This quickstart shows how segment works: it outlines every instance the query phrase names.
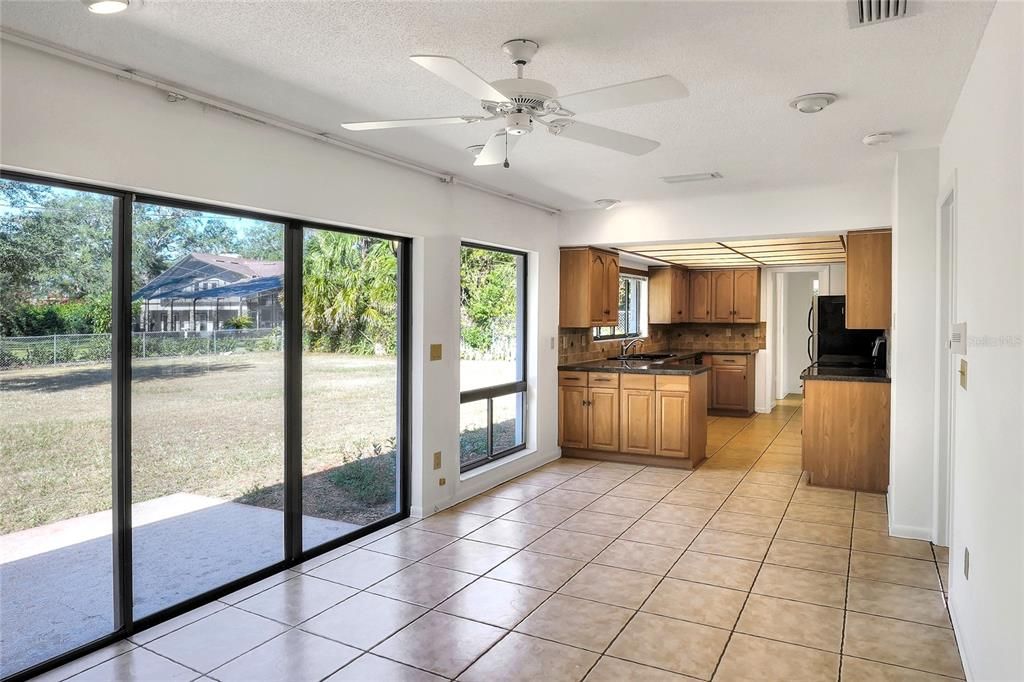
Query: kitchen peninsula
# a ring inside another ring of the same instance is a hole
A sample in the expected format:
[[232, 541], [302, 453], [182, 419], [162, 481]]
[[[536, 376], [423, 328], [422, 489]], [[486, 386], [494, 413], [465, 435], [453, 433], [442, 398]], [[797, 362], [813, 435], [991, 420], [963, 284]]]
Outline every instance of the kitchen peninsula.
[[701, 353], [677, 353], [636, 354], [626, 359], [607, 359], [559, 366], [558, 436], [563, 455], [693, 469], [706, 455], [708, 378], [711, 367], [701, 363]]

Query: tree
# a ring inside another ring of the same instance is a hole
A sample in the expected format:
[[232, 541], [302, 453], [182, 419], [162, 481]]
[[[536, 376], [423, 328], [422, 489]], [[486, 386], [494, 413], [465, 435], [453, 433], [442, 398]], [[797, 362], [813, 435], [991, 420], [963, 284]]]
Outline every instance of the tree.
[[319, 229], [306, 237], [303, 273], [303, 321], [309, 337], [308, 342], [312, 349], [370, 354], [378, 352], [395, 353], [397, 340], [397, 245], [391, 241]]
[[483, 248], [463, 247], [461, 251], [460, 279], [461, 283], [461, 295], [462, 339], [470, 347], [480, 351], [490, 351], [496, 337], [514, 335], [517, 309], [517, 255]]

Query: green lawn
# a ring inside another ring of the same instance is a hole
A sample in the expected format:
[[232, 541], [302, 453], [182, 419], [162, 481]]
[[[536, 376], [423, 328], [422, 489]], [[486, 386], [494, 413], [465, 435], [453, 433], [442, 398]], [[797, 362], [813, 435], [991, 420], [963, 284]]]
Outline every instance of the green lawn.
[[[278, 508], [283, 506], [283, 356], [274, 352], [247, 353], [133, 360], [132, 413], [133, 503], [182, 492]], [[29, 368], [0, 372], [0, 476], [5, 483], [0, 491], [0, 535], [111, 508], [110, 364], [78, 364], [65, 366]], [[394, 498], [379, 480], [392, 475], [396, 429], [396, 358], [306, 352], [303, 361], [303, 447], [304, 509], [307, 514], [362, 524], [391, 512]], [[485, 443], [486, 403], [462, 406], [464, 443]], [[497, 363], [466, 362], [465, 382], [499, 371]], [[514, 425], [514, 403], [510, 400], [495, 400], [495, 422]], [[359, 465], [338, 473], [347, 462], [377, 455], [383, 465]], [[507, 428], [497, 428], [497, 437], [507, 439]]]

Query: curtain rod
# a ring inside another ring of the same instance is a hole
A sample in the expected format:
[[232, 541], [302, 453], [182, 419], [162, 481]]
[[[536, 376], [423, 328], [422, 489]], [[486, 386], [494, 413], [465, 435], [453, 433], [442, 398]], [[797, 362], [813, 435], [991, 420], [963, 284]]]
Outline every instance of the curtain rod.
[[457, 184], [487, 194], [512, 201], [553, 214], [560, 214], [559, 209], [484, 185], [396, 156], [353, 143], [326, 132], [317, 131], [300, 124], [172, 83], [160, 80], [132, 69], [116, 65], [56, 44], [4, 27], [0, 27], [0, 37], [13, 43], [97, 70], [165, 92], [169, 98], [183, 98], [197, 102], [256, 123], [268, 125], [362, 155], [410, 170], [434, 177], [447, 184]]

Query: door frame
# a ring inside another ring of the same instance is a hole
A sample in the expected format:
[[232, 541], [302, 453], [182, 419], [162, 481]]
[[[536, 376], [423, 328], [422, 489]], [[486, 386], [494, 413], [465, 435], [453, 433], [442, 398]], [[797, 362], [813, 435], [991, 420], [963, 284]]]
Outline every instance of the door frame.
[[957, 178], [955, 173], [939, 195], [936, 224], [938, 233], [936, 249], [937, 308], [936, 323], [938, 328], [937, 341], [938, 351], [936, 359], [936, 418], [937, 430], [934, 475], [934, 542], [941, 546], [952, 546], [954, 491], [953, 484], [956, 454], [956, 354], [951, 351], [950, 342], [951, 326], [957, 322]]
[[792, 273], [815, 273], [819, 278], [819, 291], [828, 291], [831, 287], [828, 263], [818, 265], [800, 265], [765, 268], [762, 274], [767, 283], [763, 290], [768, 294], [767, 308], [769, 324], [767, 329], [766, 350], [769, 360], [767, 369], [770, 375], [767, 384], [769, 388], [768, 407], [773, 407], [776, 401], [785, 398], [786, 394], [781, 383], [785, 373], [785, 336], [786, 332], [785, 317], [784, 275]]

